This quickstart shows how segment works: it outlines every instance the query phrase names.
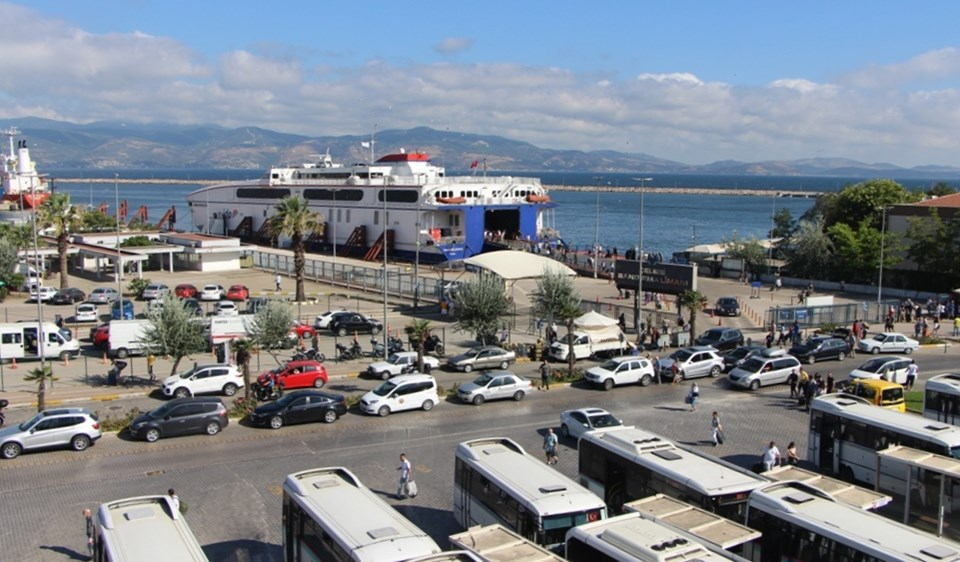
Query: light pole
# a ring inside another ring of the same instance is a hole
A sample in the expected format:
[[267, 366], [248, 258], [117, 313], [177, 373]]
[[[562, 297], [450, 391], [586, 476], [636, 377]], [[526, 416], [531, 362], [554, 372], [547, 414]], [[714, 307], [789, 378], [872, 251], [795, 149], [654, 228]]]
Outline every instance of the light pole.
[[653, 177], [645, 177], [643, 178], [632, 178], [636, 181], [640, 181], [641, 185], [640, 194], [639, 242], [637, 259], [638, 267], [638, 280], [637, 289], [635, 297], [635, 316], [634, 320], [635, 328], [639, 337], [640, 331], [640, 318], [642, 306], [643, 278], [643, 250], [644, 228], [644, 207], [645, 181], [652, 181]]
[[32, 205], [32, 217], [34, 253], [34, 264], [37, 275], [35, 286], [37, 297], [38, 329], [37, 332], [38, 336], [37, 349], [40, 359], [40, 366], [41, 372], [45, 372], [45, 341], [46, 335], [43, 328], [43, 311], [40, 293], [41, 280], [43, 275], [43, 269], [40, 265], [40, 261], [38, 240], [37, 215], [40, 211], [38, 206], [36, 205], [35, 182], [31, 182], [31, 199], [34, 203]]
[[593, 249], [593, 276], [596, 280], [598, 276], [599, 248], [599, 212], [600, 192], [599, 187], [602, 176], [595, 176], [594, 178], [596, 182], [596, 189], [595, 193], [596, 197], [595, 214], [596, 212], [595, 227], [595, 241]]
[[330, 219], [333, 224], [332, 229], [332, 265], [333, 269], [332, 280], [336, 282], [336, 269], [337, 247], [336, 227], [339, 217], [334, 215], [339, 213], [336, 203], [336, 194], [337, 190], [332, 188], [333, 200], [333, 205], [331, 209], [331, 215]]
[[420, 251], [421, 229], [421, 197], [423, 192], [422, 189], [418, 189], [417, 200], [417, 211], [415, 228], [416, 232], [415, 258], [414, 271], [414, 284], [413, 288], [414, 294], [414, 312], [416, 313], [418, 309], [419, 293], [419, 263]]
[[883, 317], [883, 312], [881, 308], [884, 258], [885, 233], [886, 221], [886, 212], [887, 208], [885, 205], [882, 209], [881, 228], [881, 242], [879, 260], [879, 274], [878, 281], [877, 304], [877, 322], [879, 323]]
[[388, 246], [387, 211], [387, 177], [389, 176], [384, 175], [383, 180], [382, 199], [383, 197], [383, 245], [382, 249], [383, 255], [383, 333], [384, 359], [387, 357], [388, 343], [388, 326], [387, 322], [388, 296], [387, 285], [388, 277], [387, 270], [388, 258], [387, 254]]
[[124, 305], [122, 297], [122, 266], [121, 239], [121, 231], [120, 204], [118, 186], [118, 180], [119, 174], [115, 173], [115, 194], [116, 216], [117, 242], [117, 264], [116, 271], [118, 290], [118, 295], [120, 310], [120, 317], [123, 318], [123, 307]]

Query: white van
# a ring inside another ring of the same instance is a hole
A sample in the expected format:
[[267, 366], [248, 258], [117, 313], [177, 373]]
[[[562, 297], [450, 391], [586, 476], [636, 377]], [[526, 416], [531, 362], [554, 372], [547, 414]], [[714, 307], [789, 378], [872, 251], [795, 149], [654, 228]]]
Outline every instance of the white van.
[[425, 411], [431, 410], [439, 401], [436, 380], [432, 376], [424, 374], [410, 374], [398, 376], [384, 382], [374, 389], [363, 396], [360, 403], [360, 409], [365, 413], [373, 415], [386, 416], [393, 412], [421, 408]]
[[109, 353], [111, 357], [125, 358], [131, 355], [142, 355], [146, 353], [147, 349], [144, 343], [145, 332], [152, 322], [148, 319], [118, 320], [110, 321], [109, 336]]
[[14, 359], [40, 359], [40, 337], [43, 336], [43, 353], [45, 359], [57, 358], [64, 360], [69, 357], [77, 357], [80, 352], [80, 344], [68, 330], [61, 330], [52, 322], [42, 322], [42, 335], [40, 331], [41, 323], [33, 320], [33, 322], [24, 322], [0, 324], [0, 360], [5, 362]]
[[748, 359], [742, 364], [731, 371], [728, 376], [729, 382], [736, 386], [756, 391], [762, 386], [785, 383], [792, 372], [799, 375], [801, 366], [797, 357], [786, 355], [783, 349], [769, 349]]

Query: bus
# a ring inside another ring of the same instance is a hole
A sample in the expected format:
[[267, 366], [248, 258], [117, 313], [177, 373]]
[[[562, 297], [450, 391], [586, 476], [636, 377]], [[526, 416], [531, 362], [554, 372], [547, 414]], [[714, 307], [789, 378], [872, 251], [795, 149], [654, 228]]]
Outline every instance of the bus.
[[754, 562], [778, 562], [786, 560], [855, 562], [901, 562], [907, 560], [919, 562], [960, 562], [960, 545], [891, 520], [877, 514], [838, 502], [816, 488], [797, 482], [781, 482], [751, 492], [747, 509], [746, 525], [762, 533], [760, 538], [745, 545], [744, 556]]
[[[931, 420], [923, 417], [873, 406], [860, 399], [837, 394], [829, 394], [813, 399], [811, 406], [807, 459], [823, 473], [835, 475], [848, 482], [858, 481], [873, 486], [877, 483], [878, 451], [897, 445], [960, 459], [960, 427]], [[879, 489], [901, 495], [906, 495], [906, 474], [901, 464], [881, 458]]]
[[928, 418], [955, 425], [960, 421], [960, 374], [947, 373], [929, 378], [925, 384], [923, 408], [923, 415]]
[[456, 453], [454, 484], [454, 516], [464, 530], [479, 525], [500, 524], [539, 545], [552, 549], [561, 547], [567, 530], [574, 526], [606, 518], [606, 509], [603, 500], [537, 458], [529, 454], [512, 439], [495, 437], [470, 440], [459, 444]]
[[748, 470], [712, 456], [679, 446], [665, 438], [636, 427], [627, 426], [598, 432], [588, 432], [579, 440], [579, 481], [594, 493], [604, 498], [611, 513], [621, 513], [625, 503], [659, 493], [678, 499], [733, 520], [742, 520], [744, 506], [751, 491], [771, 481]]
[[699, 561], [706, 562], [744, 560], [736, 555], [707, 547], [692, 538], [669, 527], [642, 518], [639, 513], [628, 513], [604, 520], [575, 527], [569, 530], [566, 536], [565, 557], [569, 562], [646, 562]]
[[312, 562], [320, 560], [346, 562], [379, 562], [404, 561], [424, 556], [441, 553], [439, 546], [426, 534], [361, 483], [353, 473], [341, 466], [308, 470], [288, 475], [283, 483], [283, 504], [282, 513], [284, 562]]
[[565, 562], [564, 559], [499, 524], [480, 527], [473, 527], [463, 532], [448, 536], [452, 547], [473, 553], [483, 560], [502, 562], [514, 561], [559, 562]]
[[158, 495], [129, 498], [103, 503], [97, 511], [98, 532], [96, 537], [93, 560], [97, 562], [162, 562], [173, 560], [188, 562], [208, 562], [207, 558], [182, 515], [169, 496]]

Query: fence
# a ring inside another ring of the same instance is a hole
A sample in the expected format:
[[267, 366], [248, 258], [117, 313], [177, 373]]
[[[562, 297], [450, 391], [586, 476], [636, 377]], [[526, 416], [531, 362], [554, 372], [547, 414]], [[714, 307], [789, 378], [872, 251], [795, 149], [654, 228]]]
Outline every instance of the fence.
[[826, 324], [845, 325], [850, 324], [855, 320], [883, 318], [887, 310], [892, 306], [896, 308], [900, 306], [900, 300], [888, 300], [879, 302], [868, 302], [821, 306], [813, 306], [777, 307], [768, 309], [765, 316], [766, 320], [765, 326], [797, 323], [803, 328], [817, 327]]

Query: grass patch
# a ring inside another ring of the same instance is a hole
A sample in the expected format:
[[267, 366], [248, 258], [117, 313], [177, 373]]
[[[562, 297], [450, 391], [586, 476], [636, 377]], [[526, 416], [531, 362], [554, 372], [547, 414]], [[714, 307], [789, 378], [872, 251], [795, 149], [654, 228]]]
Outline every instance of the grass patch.
[[905, 391], [904, 396], [907, 410], [918, 412], [922, 412], [923, 404], [923, 391], [915, 390], [910, 391]]

